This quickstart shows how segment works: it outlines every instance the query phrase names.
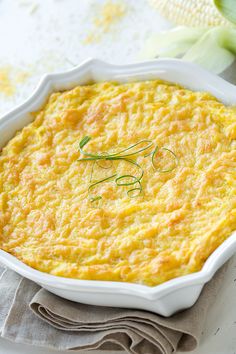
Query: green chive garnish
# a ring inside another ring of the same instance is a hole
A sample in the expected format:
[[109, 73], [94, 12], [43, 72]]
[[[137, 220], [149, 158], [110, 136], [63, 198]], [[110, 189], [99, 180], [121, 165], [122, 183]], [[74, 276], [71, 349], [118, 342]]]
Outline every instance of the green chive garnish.
[[[93, 161], [93, 164], [90, 177], [90, 185], [88, 189], [88, 193], [90, 196], [91, 189], [97, 185], [115, 178], [115, 182], [117, 186], [132, 186], [132, 188], [127, 191], [127, 195], [131, 198], [134, 198], [140, 195], [142, 191], [142, 186], [141, 181], [143, 177], [144, 172], [141, 166], [135, 161], [129, 157], [137, 155], [145, 151], [149, 150], [154, 144], [151, 140], [145, 139], [138, 142], [134, 144], [129, 147], [114, 153], [103, 152], [99, 154], [95, 154], [87, 152], [82, 149], [88, 144], [91, 139], [91, 136], [86, 136], [81, 139], [79, 146], [79, 150], [81, 154], [86, 156], [77, 160], [80, 161]], [[157, 172], [161, 173], [165, 173], [173, 171], [177, 167], [178, 163], [178, 159], [175, 153], [171, 150], [167, 148], [160, 148], [156, 146], [153, 151], [149, 151], [144, 157], [151, 156], [151, 161], [154, 168]], [[113, 161], [125, 161], [136, 167], [140, 174], [137, 176], [131, 174], [127, 174], [123, 175], [117, 177], [117, 173], [110, 176], [95, 182], [91, 184], [95, 162], [100, 168], [107, 169], [111, 168], [113, 165]], [[155, 161], [156, 156], [159, 151], [164, 151], [171, 155], [173, 159], [173, 167], [165, 169], [158, 168]], [[93, 203], [102, 199], [102, 196], [97, 196], [88, 198]]]

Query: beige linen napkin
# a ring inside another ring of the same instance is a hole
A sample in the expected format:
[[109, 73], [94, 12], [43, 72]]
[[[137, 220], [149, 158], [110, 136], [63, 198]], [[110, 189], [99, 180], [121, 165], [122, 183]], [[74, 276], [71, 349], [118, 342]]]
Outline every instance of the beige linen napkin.
[[186, 310], [171, 317], [167, 318], [145, 311], [129, 309], [93, 306], [75, 303], [56, 296], [41, 288], [36, 284], [18, 275], [12, 271], [0, 269], [0, 276], [3, 272], [0, 281], [0, 327], [2, 337], [18, 342], [37, 345], [60, 350], [88, 350], [92, 349], [113, 350], [125, 350], [129, 353], [136, 354], [167, 354], [175, 352], [176, 350], [187, 351], [193, 350], [197, 345], [203, 329], [206, 315], [209, 308], [213, 302], [221, 285], [227, 266], [224, 266], [204, 288], [197, 303], [190, 309]]

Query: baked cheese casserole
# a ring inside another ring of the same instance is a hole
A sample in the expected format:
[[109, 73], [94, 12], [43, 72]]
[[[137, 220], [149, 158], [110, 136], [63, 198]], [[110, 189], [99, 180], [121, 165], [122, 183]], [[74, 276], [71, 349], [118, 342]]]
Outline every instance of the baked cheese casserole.
[[140, 82], [121, 84], [107, 82], [77, 87], [69, 91], [52, 94], [44, 107], [34, 114], [34, 121], [16, 134], [2, 150], [0, 157], [0, 247], [35, 269], [58, 276], [81, 279], [131, 282], [154, 286], [176, 277], [199, 271], [208, 257], [236, 228], [236, 110], [232, 107], [226, 107], [210, 94], [203, 92], [193, 92], [177, 85], [159, 81]]

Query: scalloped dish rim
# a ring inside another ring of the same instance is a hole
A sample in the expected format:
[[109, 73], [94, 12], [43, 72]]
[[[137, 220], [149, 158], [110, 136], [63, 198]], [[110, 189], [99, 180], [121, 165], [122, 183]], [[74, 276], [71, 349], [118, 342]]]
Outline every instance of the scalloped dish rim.
[[[3, 132], [0, 142], [2, 148], [14, 133], [32, 120], [29, 113], [41, 107], [50, 93], [57, 91], [70, 89], [77, 85], [92, 81], [120, 81], [139, 80], [155, 78], [159, 78], [183, 85], [193, 90], [203, 90], [208, 91], [225, 104], [236, 104], [236, 86], [235, 86], [197, 66], [177, 59], [166, 59], [156, 60], [125, 65], [113, 65], [97, 59], [89, 59], [76, 67], [69, 71], [56, 74], [48, 74], [43, 77], [32, 95], [22, 104], [2, 117], [0, 120], [0, 132]], [[108, 294], [122, 294], [154, 301], [162, 298], [176, 290], [201, 284], [201, 290], [205, 283], [209, 281], [220, 267], [236, 252], [236, 231], [234, 231], [209, 257], [200, 271], [176, 278], [172, 279], [154, 287], [132, 283], [108, 281], [82, 280], [56, 276], [36, 270], [25, 264], [12, 255], [0, 249], [0, 261], [11, 269], [45, 287], [75, 291]], [[166, 312], [160, 310], [156, 312], [166, 315]], [[169, 311], [167, 315], [174, 313], [177, 310]], [[179, 309], [190, 307], [187, 304], [185, 307], [180, 306]], [[196, 296], [195, 302], [199, 296], [199, 292]], [[139, 304], [138, 308], [143, 308]], [[11, 126], [15, 128], [9, 128]]]

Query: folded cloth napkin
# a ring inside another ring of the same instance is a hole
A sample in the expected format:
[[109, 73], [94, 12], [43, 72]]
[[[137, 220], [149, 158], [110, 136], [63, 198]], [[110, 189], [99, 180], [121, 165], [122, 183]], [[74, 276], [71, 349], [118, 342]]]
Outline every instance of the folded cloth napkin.
[[196, 304], [191, 308], [167, 318], [145, 311], [132, 309], [103, 307], [86, 305], [69, 301], [52, 294], [31, 281], [21, 277], [11, 270], [0, 267], [0, 328], [2, 337], [21, 343], [32, 344], [59, 350], [92, 350], [96, 349], [105, 350], [124, 350], [129, 353], [136, 354], [169, 354], [177, 350], [186, 351], [192, 351], [197, 345], [203, 329], [207, 311], [212, 304], [222, 283], [228, 265], [224, 265], [204, 288]]

